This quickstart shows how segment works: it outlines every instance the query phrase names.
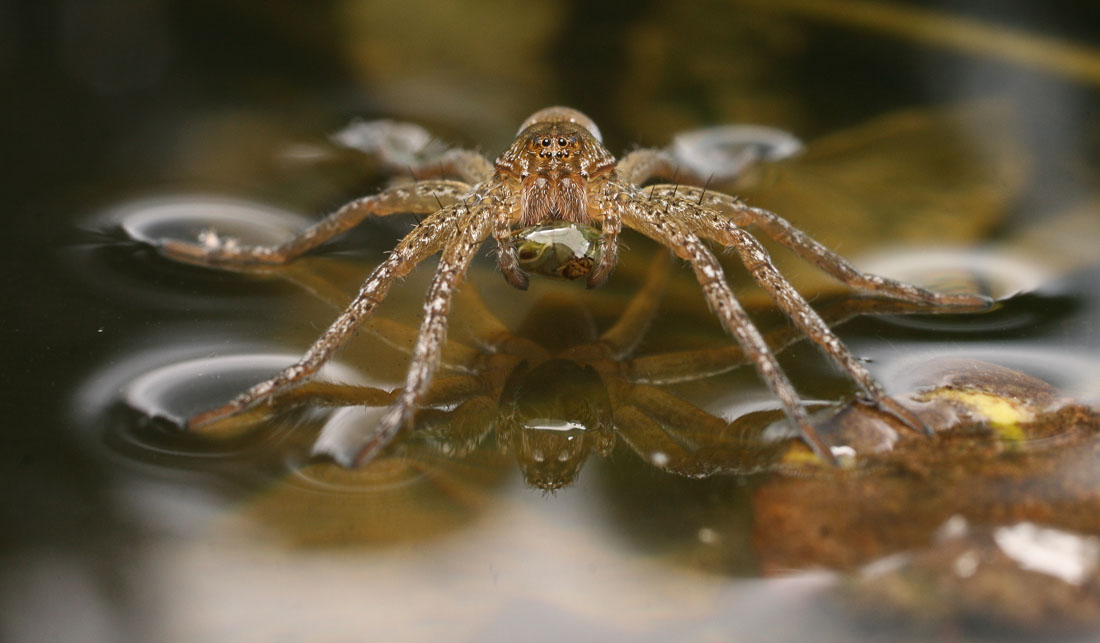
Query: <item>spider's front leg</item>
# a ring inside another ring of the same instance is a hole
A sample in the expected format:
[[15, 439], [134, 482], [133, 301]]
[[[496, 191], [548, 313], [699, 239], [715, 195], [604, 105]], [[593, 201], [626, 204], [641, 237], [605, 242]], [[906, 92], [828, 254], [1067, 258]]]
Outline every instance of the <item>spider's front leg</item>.
[[825, 272], [853, 288], [884, 297], [931, 306], [987, 309], [992, 302], [986, 297], [974, 294], [951, 294], [939, 293], [906, 283], [860, 271], [844, 258], [832, 251], [773, 212], [748, 205], [736, 198], [723, 193], [697, 188], [666, 184], [645, 188], [648, 195], [651, 191], [656, 198], [679, 199], [681, 217], [696, 234], [728, 246], [734, 244], [734, 239], [742, 235], [744, 226], [754, 225], [774, 240], [793, 251]]
[[640, 195], [621, 206], [623, 219], [630, 226], [673, 250], [678, 256], [690, 263], [708, 302], [726, 330], [734, 336], [769, 388], [779, 401], [805, 443], [824, 461], [835, 464], [835, 459], [830, 449], [818, 435], [792, 384], [783, 372], [776, 358], [726, 282], [723, 269], [715, 256], [698, 237], [690, 232], [667, 211], [668, 201], [655, 201]]
[[974, 294], [949, 294], [939, 293], [884, 277], [859, 271], [847, 261], [777, 215], [761, 208], [752, 207], [737, 201], [732, 207], [747, 216], [749, 220], [770, 237], [785, 246], [831, 275], [854, 288], [897, 299], [934, 306], [967, 307], [981, 309], [988, 308], [992, 302], [988, 297]]
[[372, 272], [350, 304], [297, 362], [270, 378], [252, 387], [223, 406], [193, 416], [188, 422], [188, 429], [198, 430], [219, 420], [239, 413], [258, 403], [307, 380], [317, 372], [355, 332], [384, 298], [393, 281], [407, 274], [419, 263], [436, 252], [453, 233], [455, 222], [466, 209], [456, 205], [443, 209], [428, 218], [402, 239], [388, 258]]
[[918, 417], [887, 394], [854, 354], [848, 349], [802, 296], [778, 271], [772, 263], [766, 250], [752, 235], [742, 228], [735, 227], [729, 231], [729, 243], [736, 249], [749, 272], [801, 331], [824, 351], [833, 361], [856, 381], [876, 406], [890, 413], [915, 430], [929, 434], [933, 431]]
[[443, 346], [446, 339], [447, 325], [453, 292], [465, 276], [471, 262], [482, 242], [489, 234], [493, 219], [507, 209], [507, 203], [494, 196], [484, 201], [463, 205], [464, 213], [454, 224], [455, 231], [446, 245], [425, 301], [424, 315], [403, 390], [396, 401], [383, 416], [375, 430], [356, 456], [355, 463], [359, 465], [367, 463], [393, 440], [400, 431], [410, 425], [413, 415], [429, 388], [433, 376], [438, 367]]
[[388, 188], [377, 194], [352, 201], [279, 246], [241, 246], [233, 239], [220, 237], [214, 232], [205, 232], [199, 244], [168, 240], [161, 243], [160, 248], [167, 256], [180, 260], [207, 265], [258, 264], [278, 265], [286, 263], [357, 225], [369, 215], [384, 216], [397, 213], [430, 214], [437, 212], [455, 203], [472, 189], [468, 184], [457, 181], [432, 180]]

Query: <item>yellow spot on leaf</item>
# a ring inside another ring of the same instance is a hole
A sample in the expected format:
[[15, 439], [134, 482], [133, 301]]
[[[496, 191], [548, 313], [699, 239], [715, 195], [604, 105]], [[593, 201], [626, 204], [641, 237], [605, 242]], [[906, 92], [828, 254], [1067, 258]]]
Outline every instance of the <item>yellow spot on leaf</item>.
[[1021, 442], [1027, 439], [1020, 425], [1034, 421], [1036, 415], [1021, 402], [986, 392], [950, 389], [939, 389], [926, 394], [926, 398], [936, 398], [955, 401], [965, 405], [971, 412], [984, 418], [993, 430], [997, 432], [1002, 440], [1010, 442]]

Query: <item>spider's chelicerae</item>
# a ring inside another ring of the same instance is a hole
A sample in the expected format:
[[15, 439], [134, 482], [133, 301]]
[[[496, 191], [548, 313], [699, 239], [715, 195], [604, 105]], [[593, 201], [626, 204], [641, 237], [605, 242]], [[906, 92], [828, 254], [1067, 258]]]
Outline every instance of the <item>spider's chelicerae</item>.
[[[565, 107], [550, 107], [534, 113], [521, 127], [513, 144], [493, 163], [471, 150], [450, 150], [430, 165], [413, 169], [416, 174], [434, 173], [441, 177], [386, 189], [378, 194], [353, 201], [285, 243], [271, 247], [247, 247], [209, 233], [195, 244], [167, 240], [161, 247], [169, 255], [210, 265], [286, 263], [372, 216], [407, 213], [427, 215], [372, 273], [349, 305], [297, 362], [224, 404], [190, 418], [188, 427], [195, 430], [240, 412], [308, 380], [327, 362], [383, 300], [391, 284], [434, 253], [443, 253], [424, 304], [424, 315], [403, 389], [360, 451], [357, 462], [367, 462], [409, 426], [440, 362], [453, 295], [484, 240], [491, 235], [496, 239], [499, 267], [509, 284], [525, 290], [529, 282], [516, 248], [540, 226], [557, 232], [573, 230], [583, 238], [595, 238], [596, 253], [553, 240], [549, 245], [575, 254], [574, 261], [555, 259], [552, 266], [570, 268], [558, 276], [586, 277], [589, 288], [605, 283], [617, 261], [617, 240], [623, 224], [653, 239], [689, 263], [710, 306], [726, 330], [735, 337], [804, 440], [823, 460], [834, 461], [830, 449], [818, 436], [799, 397], [731, 289], [707, 241], [734, 248], [753, 277], [795, 324], [861, 387], [871, 402], [919, 432], [928, 430], [916, 416], [891, 398], [789, 282], [780, 275], [763, 246], [746, 230], [750, 225], [850, 286], [882, 296], [937, 307], [983, 307], [989, 301], [979, 295], [945, 295], [862, 272], [772, 212], [750, 206], [727, 194], [682, 184], [703, 181], [679, 170], [676, 158], [662, 150], [636, 149], [618, 161], [602, 144], [598, 127], [582, 113]], [[650, 179], [674, 177], [679, 182], [640, 187]]]

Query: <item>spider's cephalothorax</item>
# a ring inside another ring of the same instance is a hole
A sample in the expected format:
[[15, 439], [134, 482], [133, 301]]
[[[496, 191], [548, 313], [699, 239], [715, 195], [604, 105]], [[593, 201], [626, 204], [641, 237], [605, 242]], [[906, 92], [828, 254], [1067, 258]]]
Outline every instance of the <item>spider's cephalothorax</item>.
[[[589, 182], [609, 174], [615, 169], [615, 159], [600, 142], [598, 130], [591, 121], [575, 110], [553, 107], [533, 114], [520, 130], [513, 145], [497, 159], [495, 166], [501, 180], [518, 180], [521, 184], [519, 225], [527, 227], [550, 221], [561, 220], [581, 224], [589, 223], [587, 191]], [[596, 218], [602, 218], [597, 211]]]
[[[328, 361], [384, 299], [390, 286], [429, 256], [442, 254], [426, 299], [423, 318], [403, 389], [359, 451], [358, 463], [369, 461], [407, 427], [428, 390], [443, 351], [452, 296], [485, 238], [494, 237], [501, 271], [511, 285], [525, 289], [529, 279], [524, 267], [536, 273], [575, 278], [586, 273], [589, 288], [607, 280], [617, 260], [618, 236], [623, 224], [655, 240], [690, 265], [708, 303], [725, 329], [736, 339], [806, 443], [825, 461], [833, 461], [831, 449], [819, 438], [793, 386], [732, 291], [708, 242], [733, 248], [754, 278], [801, 331], [858, 384], [872, 403], [917, 430], [927, 430], [918, 418], [890, 397], [805, 300], [778, 272], [764, 247], [746, 229], [751, 226], [848, 285], [881, 296], [937, 308], [986, 308], [989, 300], [975, 295], [945, 295], [860, 271], [774, 213], [748, 205], [734, 197], [702, 187], [703, 178], [681, 169], [675, 155], [663, 150], [638, 149], [617, 160], [603, 147], [599, 131], [589, 117], [566, 107], [551, 107], [535, 113], [522, 125], [514, 143], [493, 164], [477, 153], [455, 148], [407, 169], [419, 180], [351, 202], [282, 245], [252, 248], [218, 235], [208, 235], [204, 243], [163, 242], [161, 249], [171, 256], [208, 265], [285, 263], [361, 222], [365, 217], [404, 213], [427, 215], [367, 278], [355, 298], [298, 362], [242, 393], [227, 404], [192, 417], [187, 426], [195, 431], [238, 413], [308, 380]], [[640, 186], [654, 179], [673, 177], [677, 183]], [[534, 254], [517, 259], [517, 246]]]

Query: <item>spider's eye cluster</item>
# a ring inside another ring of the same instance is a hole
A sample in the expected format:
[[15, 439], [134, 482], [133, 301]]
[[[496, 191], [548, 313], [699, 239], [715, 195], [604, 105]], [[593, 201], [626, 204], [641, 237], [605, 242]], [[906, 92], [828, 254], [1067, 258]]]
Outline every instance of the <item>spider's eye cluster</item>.
[[577, 140], [575, 136], [564, 137], [559, 135], [557, 138], [544, 136], [540, 137], [535, 136], [532, 140], [532, 147], [536, 149], [540, 158], [569, 158], [572, 152], [571, 148], [577, 148]]

